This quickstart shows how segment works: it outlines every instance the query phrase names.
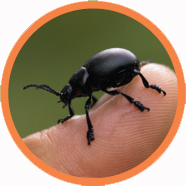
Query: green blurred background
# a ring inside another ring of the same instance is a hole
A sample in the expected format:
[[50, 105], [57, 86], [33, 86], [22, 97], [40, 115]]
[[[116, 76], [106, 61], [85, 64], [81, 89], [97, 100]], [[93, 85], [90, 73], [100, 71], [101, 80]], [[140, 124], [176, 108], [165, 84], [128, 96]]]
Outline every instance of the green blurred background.
[[[50, 21], [37, 30], [28, 40], [22, 48], [17, 57], [12, 70], [9, 87], [9, 101], [12, 118], [20, 136], [24, 137], [35, 132], [40, 131], [56, 124], [58, 119], [68, 116], [68, 107], [62, 109], [63, 104], [57, 103], [58, 97], [43, 90], [38, 90], [31, 88], [23, 91], [22, 87], [28, 84], [47, 84], [57, 91], [61, 91], [64, 86], [75, 71], [80, 67], [91, 57], [95, 54], [105, 49], [116, 47], [125, 48], [131, 51], [137, 56], [140, 61], [150, 59], [158, 63], [165, 64], [173, 69], [171, 61], [165, 49], [156, 37], [146, 28], [138, 22], [124, 15], [113, 11], [94, 9], [87, 9], [70, 12], [60, 16]], [[87, 98], [77, 98], [72, 101], [72, 105], [76, 114], [85, 114], [84, 107]], [[95, 95], [99, 98], [103, 93], [98, 91]]]

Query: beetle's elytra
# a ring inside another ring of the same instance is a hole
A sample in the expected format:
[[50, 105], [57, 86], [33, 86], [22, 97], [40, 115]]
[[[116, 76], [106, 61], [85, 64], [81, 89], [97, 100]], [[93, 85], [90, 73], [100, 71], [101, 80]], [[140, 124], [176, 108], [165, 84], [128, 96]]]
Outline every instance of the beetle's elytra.
[[66, 118], [58, 120], [58, 123], [62, 123], [71, 118], [74, 114], [71, 104], [71, 100], [77, 97], [83, 97], [87, 96], [89, 97], [85, 104], [86, 118], [88, 126], [87, 138], [89, 146], [92, 140], [94, 140], [94, 134], [93, 127], [90, 120], [88, 111], [97, 101], [92, 92], [101, 90], [110, 95], [115, 95], [120, 94], [124, 96], [128, 101], [136, 106], [139, 110], [144, 111], [145, 109], [149, 111], [150, 109], [146, 107], [138, 101], [134, 101], [134, 99], [128, 95], [124, 93], [119, 90], [114, 90], [110, 91], [106, 88], [119, 87], [123, 85], [128, 84], [134, 77], [138, 75], [140, 76], [145, 87], [154, 89], [160, 93], [163, 92], [164, 96], [167, 93], [159, 87], [154, 84], [150, 85], [143, 75], [140, 72], [140, 64], [138, 59], [133, 53], [128, 50], [120, 48], [111, 48], [100, 52], [92, 57], [80, 68], [73, 74], [69, 81], [67, 85], [65, 85], [61, 92], [56, 91], [51, 88], [47, 85], [30, 84], [23, 87], [24, 90], [30, 87], [34, 87], [42, 89], [54, 94], [60, 97], [60, 100], [57, 102], [63, 102], [64, 104], [63, 108], [68, 105], [69, 110], [69, 114]]

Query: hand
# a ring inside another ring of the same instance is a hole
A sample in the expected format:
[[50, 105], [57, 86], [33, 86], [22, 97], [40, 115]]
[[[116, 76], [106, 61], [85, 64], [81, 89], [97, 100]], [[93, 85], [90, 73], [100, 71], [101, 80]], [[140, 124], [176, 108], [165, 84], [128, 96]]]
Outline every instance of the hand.
[[168, 95], [159, 94], [156, 90], [148, 89], [144, 87], [140, 77], [135, 77], [132, 82], [120, 88], [124, 93], [129, 95], [150, 109], [150, 111], [145, 110], [142, 112], [129, 102], [121, 95], [112, 96], [105, 94], [95, 105], [90, 112], [90, 117], [93, 127], [95, 140], [91, 141], [91, 145], [88, 145], [86, 136], [88, 128], [85, 115], [73, 117], [64, 123], [55, 126], [43, 131], [31, 135], [23, 139], [24, 142], [33, 153], [44, 162], [50, 166], [64, 173], [80, 177], [107, 177], [122, 173], [136, 166], [148, 158], [160, 145], [166, 136], [172, 124], [176, 110], [177, 104], [177, 98], [178, 94], [177, 89], [177, 80], [174, 72], [165, 66], [156, 64], [149, 64], [141, 68], [142, 75], [148, 80], [149, 84], [155, 84], [161, 87]]

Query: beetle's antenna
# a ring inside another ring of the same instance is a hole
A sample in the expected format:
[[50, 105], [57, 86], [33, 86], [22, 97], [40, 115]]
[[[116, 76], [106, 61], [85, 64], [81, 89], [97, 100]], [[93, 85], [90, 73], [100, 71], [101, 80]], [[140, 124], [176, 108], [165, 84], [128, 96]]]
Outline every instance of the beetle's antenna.
[[54, 95], [59, 96], [62, 94], [59, 92], [54, 90], [50, 87], [47, 85], [42, 85], [34, 84], [31, 84], [24, 86], [23, 89], [24, 90], [30, 87], [36, 87], [38, 89], [39, 88], [50, 92], [51, 93], [56, 94]]

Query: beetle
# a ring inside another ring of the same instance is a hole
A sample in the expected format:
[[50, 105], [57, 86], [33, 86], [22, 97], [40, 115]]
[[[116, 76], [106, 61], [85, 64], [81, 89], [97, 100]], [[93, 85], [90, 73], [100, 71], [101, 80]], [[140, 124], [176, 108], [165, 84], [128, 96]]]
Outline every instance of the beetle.
[[34, 87], [48, 91], [60, 97], [60, 100], [57, 102], [63, 102], [64, 104], [63, 108], [65, 108], [68, 104], [69, 114], [67, 117], [58, 120], [58, 123], [62, 123], [66, 121], [71, 118], [74, 114], [74, 112], [71, 104], [71, 100], [77, 97], [89, 97], [85, 104], [86, 117], [88, 128], [87, 134], [88, 146], [94, 138], [94, 132], [92, 124], [90, 119], [88, 110], [97, 102], [96, 98], [93, 94], [94, 91], [98, 91], [100, 90], [110, 95], [115, 95], [120, 94], [126, 98], [129, 102], [142, 111], [147, 110], [147, 111], [151, 110], [138, 101], [134, 101], [134, 99], [120, 90], [106, 90], [109, 88], [114, 87], [114, 88], [122, 86], [132, 81], [135, 76], [139, 75], [142, 80], [144, 87], [154, 89], [160, 93], [162, 92], [165, 97], [166, 92], [156, 85], [154, 84], [150, 85], [140, 71], [140, 67], [145, 63], [149, 63], [149, 61], [140, 63], [136, 56], [130, 51], [122, 48], [111, 48], [102, 51], [92, 57], [81, 67], [73, 74], [69, 81], [60, 92], [54, 90], [47, 85], [41, 84], [42, 85], [34, 84], [30, 84], [23, 87], [24, 90], [30, 87]]

